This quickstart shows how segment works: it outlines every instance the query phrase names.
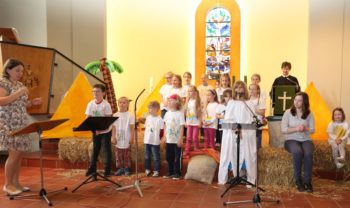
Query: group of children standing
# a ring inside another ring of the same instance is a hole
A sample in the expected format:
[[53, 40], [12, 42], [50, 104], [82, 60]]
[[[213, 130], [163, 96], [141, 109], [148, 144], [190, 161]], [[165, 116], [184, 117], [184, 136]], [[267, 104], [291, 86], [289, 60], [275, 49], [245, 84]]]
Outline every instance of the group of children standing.
[[[235, 138], [238, 136], [229, 130], [220, 128], [222, 123], [250, 123], [255, 122], [254, 118], [258, 118], [261, 123], [265, 122], [266, 95], [260, 88], [259, 83], [261, 79], [259, 74], [253, 74], [249, 88], [243, 81], [237, 81], [231, 89], [229, 74], [223, 74], [220, 78], [219, 86], [215, 89], [209, 85], [207, 75], [201, 76], [202, 84], [197, 87], [191, 84], [191, 75], [188, 71], [182, 76], [186, 83], [182, 84], [181, 76], [168, 72], [165, 77], [167, 81], [160, 90], [161, 102], [151, 101], [148, 106], [149, 113], [145, 121], [144, 146], [145, 147], [144, 162], [146, 175], [156, 177], [160, 176], [160, 144], [165, 142], [166, 160], [168, 164], [168, 170], [165, 178], [179, 179], [181, 175], [181, 157], [189, 157], [192, 144], [194, 150], [199, 150], [199, 134], [204, 135], [204, 148], [215, 148], [215, 142], [221, 145], [219, 172], [219, 184], [226, 184], [229, 166], [235, 171], [236, 159], [236, 147]], [[115, 145], [116, 164], [117, 170], [114, 175], [130, 174], [129, 148], [134, 139], [135, 118], [129, 111], [129, 99], [125, 97], [118, 98], [119, 112], [113, 114], [110, 105], [104, 100], [105, 86], [97, 83], [93, 88], [94, 100], [89, 103], [86, 110], [86, 116], [114, 116], [119, 117], [109, 129], [93, 132], [93, 151], [89, 167], [86, 176], [96, 172], [96, 162], [102, 143], [104, 148], [105, 156], [104, 166], [105, 168], [104, 175], [108, 177], [111, 173], [111, 143]], [[344, 147], [349, 135], [349, 127], [345, 120], [345, 115], [343, 109], [337, 108], [333, 110], [332, 121], [328, 126], [329, 142], [332, 147], [334, 160], [338, 168], [342, 168], [345, 155]], [[256, 149], [261, 147], [261, 137], [262, 131], [261, 129], [243, 131], [242, 139], [243, 154], [239, 165], [245, 164], [248, 181], [254, 183], [256, 178]], [[184, 135], [187, 139], [183, 155], [182, 150]], [[154, 161], [154, 171], [151, 173], [151, 157]], [[160, 109], [161, 116], [157, 115]]]
[[[257, 117], [263, 121], [265, 112], [265, 98], [261, 97], [261, 92], [258, 83], [260, 80], [260, 76], [256, 74], [251, 77], [258, 80], [249, 87], [252, 92], [250, 94], [244, 82], [236, 82], [240, 83], [232, 89], [229, 74], [224, 74], [220, 76], [219, 86], [215, 89], [208, 84], [208, 76], [203, 74], [201, 78], [202, 84], [197, 87], [190, 84], [191, 73], [186, 72], [183, 76], [185, 82], [183, 87], [181, 77], [168, 72], [166, 75], [167, 83], [163, 85], [160, 91], [162, 99], [162, 116], [164, 116], [165, 128], [166, 153], [167, 161], [169, 166], [167, 178], [173, 175], [177, 176], [181, 174], [177, 172], [178, 168], [177, 162], [181, 160], [181, 153], [182, 133], [184, 132], [186, 139], [186, 144], [184, 149], [183, 158], [189, 158], [192, 145], [195, 151], [199, 149], [199, 134], [203, 135], [204, 139], [204, 149], [210, 148], [214, 149], [216, 144], [221, 144], [221, 157], [227, 159], [227, 164], [223, 165], [221, 173], [223, 179], [218, 183], [225, 183], [227, 179], [227, 175], [229, 163], [234, 161], [231, 159], [232, 154], [228, 151], [233, 149], [233, 145], [226, 145], [226, 141], [220, 141], [228, 136], [222, 133], [226, 131], [221, 128], [221, 122], [230, 120], [225, 113], [229, 107], [229, 103], [234, 100], [240, 100], [245, 102], [252, 110], [252, 112], [245, 110], [245, 116], [249, 118]], [[172, 147], [169, 143], [169, 136], [166, 132], [178, 132], [179, 136], [176, 136], [178, 142], [176, 146]], [[243, 88], [242, 92], [245, 96], [241, 98], [240, 94], [236, 95], [235, 88]], [[175, 98], [179, 105], [176, 109], [171, 104]], [[179, 116], [177, 118], [173, 116], [169, 119], [168, 115], [172, 115], [175, 110]], [[178, 123], [179, 129], [174, 130], [174, 123]], [[253, 157], [251, 153], [248, 158], [243, 157], [243, 162], [246, 158], [250, 160]], [[254, 130], [252, 132], [254, 139], [257, 135]], [[252, 167], [251, 163], [247, 161], [248, 166]], [[257, 141], [253, 143], [256, 146]], [[259, 144], [261, 144], [261, 135], [260, 140]]]

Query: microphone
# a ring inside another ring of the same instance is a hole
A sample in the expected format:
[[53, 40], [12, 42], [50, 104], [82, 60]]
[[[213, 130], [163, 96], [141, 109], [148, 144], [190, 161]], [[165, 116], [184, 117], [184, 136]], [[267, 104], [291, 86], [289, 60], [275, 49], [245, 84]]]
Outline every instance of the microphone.
[[265, 125], [263, 124], [262, 124], [257, 116], [246, 102], [247, 101], [243, 101], [243, 102], [252, 115], [253, 119], [252, 124], [255, 124], [256, 126], [256, 128], [259, 128]]
[[241, 92], [236, 92], [237, 98], [240, 99], [243, 97], [243, 93]]
[[294, 81], [288, 77], [286, 77], [286, 79], [296, 85], [296, 91], [299, 91], [300, 89], [300, 88], [299, 84], [295, 81]]
[[255, 114], [254, 117], [253, 115], [254, 121], [252, 123], [256, 125], [257, 128], [259, 128], [265, 125], [262, 123], [261, 122]]

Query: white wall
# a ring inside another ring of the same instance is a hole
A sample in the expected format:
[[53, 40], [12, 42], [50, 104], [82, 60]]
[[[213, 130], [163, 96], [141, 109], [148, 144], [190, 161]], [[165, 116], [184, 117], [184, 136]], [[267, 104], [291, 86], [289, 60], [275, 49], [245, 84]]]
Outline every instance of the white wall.
[[[48, 24], [47, 28], [48, 38], [48, 46], [56, 49], [83, 67], [88, 63], [95, 60], [98, 60], [106, 54], [105, 45], [105, 0], [61, 0], [59, 1], [47, 1], [47, 20]], [[71, 85], [79, 71], [78, 68], [74, 67], [67, 61], [56, 54], [56, 59], [57, 67], [55, 67], [54, 84], [53, 90], [54, 96], [51, 110], [52, 109], [56, 109], [64, 95]]]
[[46, 0], [0, 0], [0, 27], [16, 28], [18, 32], [20, 39], [21, 43], [40, 46], [46, 46], [47, 42], [47, 38], [46, 7]]
[[93, 60], [97, 60], [106, 54], [105, 49], [105, 1], [97, 0], [62, 0], [58, 1], [47, 1], [47, 17], [48, 25], [47, 29], [48, 37], [48, 46], [55, 48], [74, 60], [74, 61], [83, 66]]
[[308, 65], [308, 82], [314, 82], [321, 95], [325, 100], [331, 110], [339, 105], [344, 108], [346, 114], [350, 117], [350, 98], [349, 96], [350, 84], [348, 80], [350, 76], [350, 2], [347, 0], [310, 0], [309, 40]]
[[344, 12], [344, 31], [343, 38], [344, 36], [343, 47], [343, 56], [342, 63], [343, 61], [342, 74], [342, 82], [341, 93], [340, 106], [341, 106], [345, 109], [348, 120], [349, 122], [350, 114], [350, 98], [349, 94], [350, 88], [350, 84], [349, 80], [350, 76], [350, 3], [348, 0], [344, 0], [345, 7]]

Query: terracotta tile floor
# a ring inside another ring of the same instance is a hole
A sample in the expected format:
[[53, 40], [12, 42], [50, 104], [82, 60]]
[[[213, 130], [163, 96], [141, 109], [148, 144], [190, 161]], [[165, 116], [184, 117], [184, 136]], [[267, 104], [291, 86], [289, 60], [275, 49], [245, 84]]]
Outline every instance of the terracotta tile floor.
[[[223, 207], [223, 202], [228, 201], [247, 200], [251, 200], [255, 191], [244, 186], [237, 186], [232, 189], [222, 198], [220, 196], [226, 188], [222, 186], [218, 186], [215, 181], [212, 185], [207, 185], [187, 180], [182, 180], [176, 181], [169, 179], [144, 177], [144, 174], [140, 174], [140, 178], [143, 185], [141, 187], [144, 197], [140, 198], [135, 188], [128, 189], [123, 191], [116, 191], [114, 186], [104, 181], [96, 181], [85, 185], [72, 194], [72, 190], [85, 179], [84, 170], [76, 170], [45, 168], [44, 173], [45, 188], [47, 192], [61, 189], [66, 186], [69, 190], [53, 195], [48, 193], [48, 197], [52, 202], [54, 207], [72, 208], [83, 207], [89, 208], [94, 207], [99, 208], [116, 207], [145, 208], [149, 207], [160, 208], [195, 208], [199, 207], [204, 208], [208, 208]], [[315, 194], [299, 193], [295, 193], [293, 189], [284, 191], [265, 187], [267, 191], [260, 194], [262, 200], [267, 200], [277, 199], [281, 200], [280, 204], [263, 202], [261, 207], [308, 207], [312, 208], [327, 207], [333, 208], [342, 207], [350, 207], [350, 183], [338, 183], [332, 180], [327, 180], [314, 178]], [[46, 202], [37, 196], [31, 198], [10, 200], [3, 193], [0, 198], [0, 208], [34, 208], [47, 207]], [[30, 193], [35, 194], [39, 193], [40, 187], [40, 169], [35, 167], [23, 167], [21, 174], [21, 182], [32, 189]], [[133, 184], [135, 179], [135, 175], [132, 176], [110, 177], [111, 180], [115, 181], [123, 186]], [[231, 206], [234, 207], [255, 207], [254, 203], [247, 203]], [[0, 184], [3, 184], [4, 176], [3, 166], [0, 169]]]

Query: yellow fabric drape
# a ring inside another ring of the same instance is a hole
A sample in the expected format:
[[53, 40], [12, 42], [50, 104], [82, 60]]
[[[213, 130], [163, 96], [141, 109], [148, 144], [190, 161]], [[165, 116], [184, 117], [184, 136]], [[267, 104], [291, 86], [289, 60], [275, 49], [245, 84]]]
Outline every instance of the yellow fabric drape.
[[314, 114], [315, 122], [315, 133], [311, 135], [311, 138], [315, 140], [327, 140], [328, 138], [327, 129], [328, 125], [331, 120], [332, 113], [331, 111], [312, 82], [306, 87], [305, 92], [309, 95], [310, 107], [311, 112]]
[[49, 131], [43, 131], [42, 137], [46, 139], [52, 138], [75, 137], [82, 137], [91, 138], [92, 135], [91, 132], [73, 132], [73, 127], [77, 127], [84, 121], [86, 117], [85, 112], [88, 102], [93, 99], [92, 92], [92, 87], [83, 72], [80, 72], [76, 78], [72, 85], [64, 97], [58, 108], [51, 119], [53, 120], [56, 119], [68, 118], [70, 120]]
[[159, 93], [159, 91], [163, 84], [165, 84], [165, 79], [161, 79], [153, 90], [148, 96], [145, 101], [144, 101], [139, 109], [136, 114], [137, 114], [137, 117], [141, 117], [148, 113], [148, 105], [150, 101], [156, 101], [161, 102], [161, 97]]

